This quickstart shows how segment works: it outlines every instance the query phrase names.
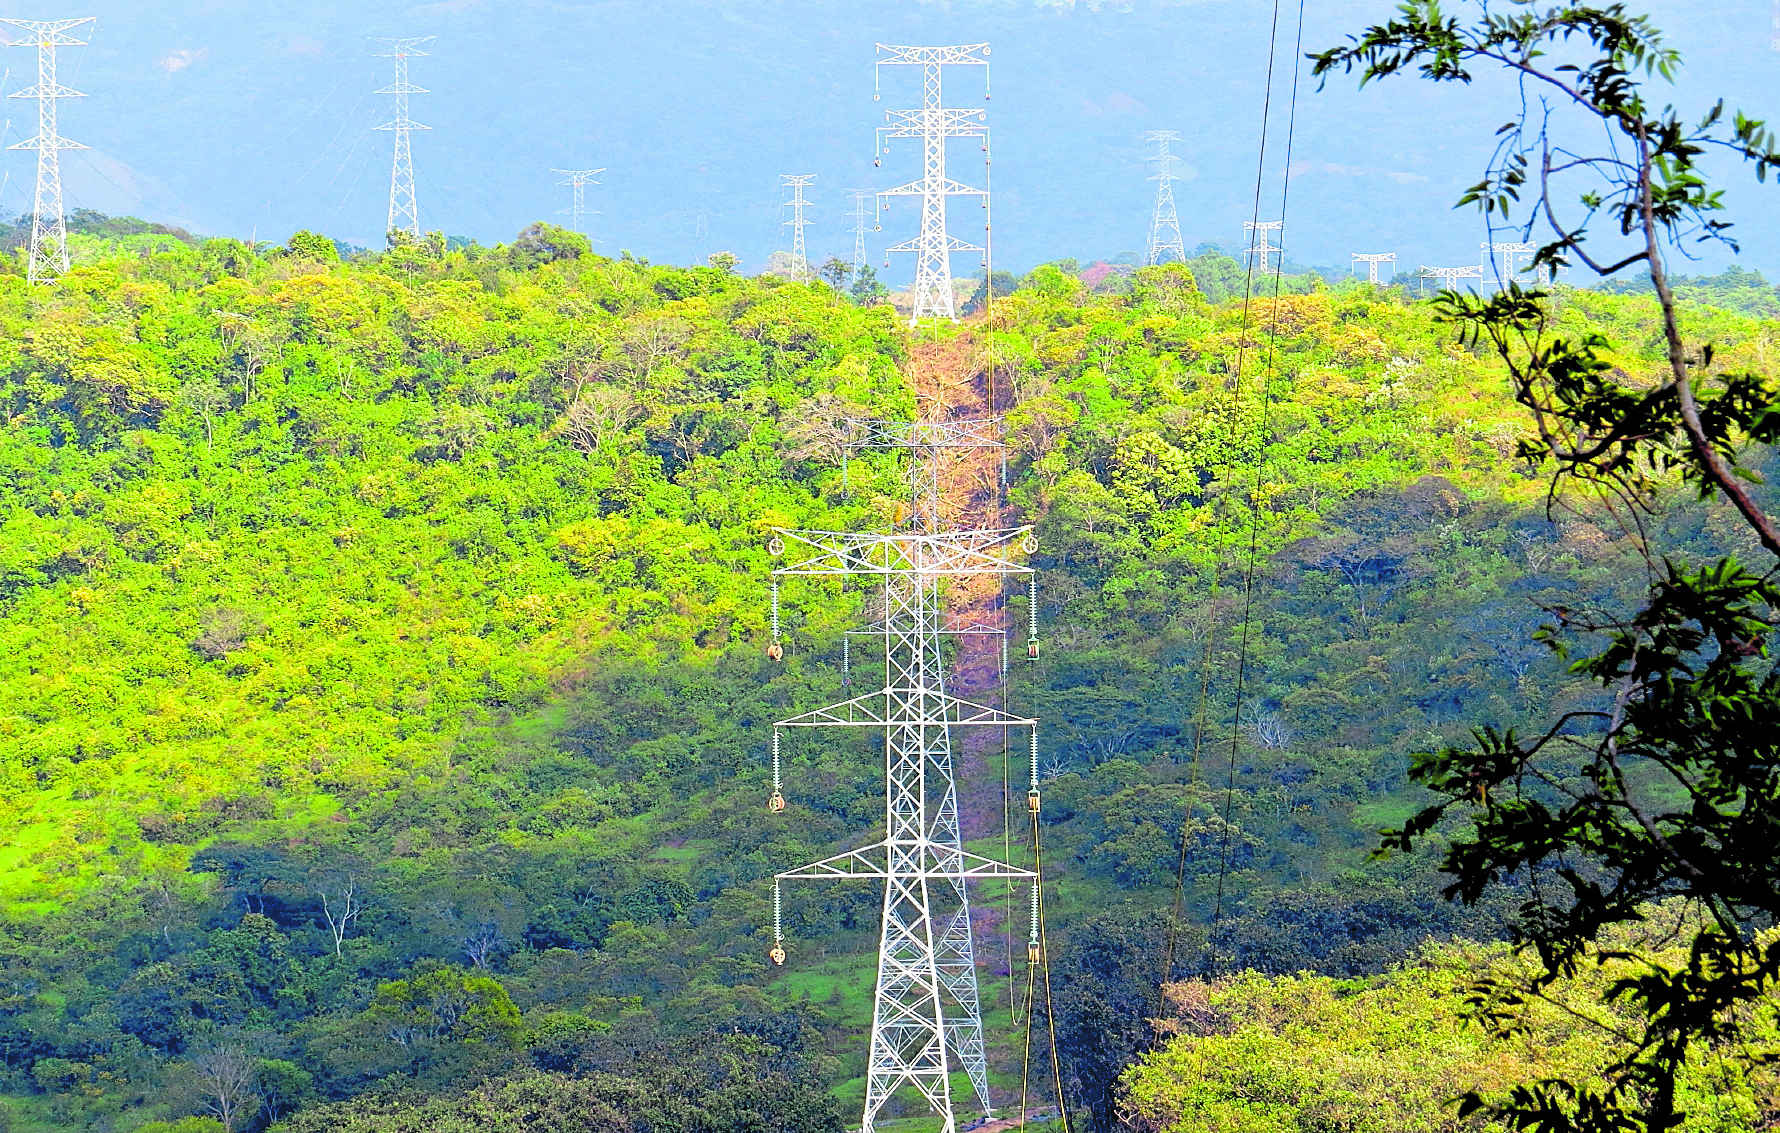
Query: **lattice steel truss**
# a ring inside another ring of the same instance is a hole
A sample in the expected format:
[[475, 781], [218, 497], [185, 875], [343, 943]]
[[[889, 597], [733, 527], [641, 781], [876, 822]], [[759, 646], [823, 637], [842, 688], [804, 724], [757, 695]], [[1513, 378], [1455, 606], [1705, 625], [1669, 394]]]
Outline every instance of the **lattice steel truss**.
[[1265, 272], [1272, 269], [1268, 257], [1274, 253], [1283, 252], [1283, 248], [1270, 244], [1270, 233], [1283, 230], [1283, 221], [1261, 222], [1244, 222], [1244, 229], [1251, 233], [1253, 242], [1248, 250], [1249, 257], [1258, 257], [1258, 271]]
[[586, 210], [585, 203], [585, 187], [589, 184], [598, 185], [602, 183], [592, 179], [594, 175], [605, 172], [605, 167], [593, 169], [579, 170], [552, 169], [553, 173], [565, 174], [565, 179], [555, 184], [572, 186], [572, 203], [570, 209], [558, 210], [558, 215], [570, 215], [572, 231], [582, 232], [582, 218], [585, 213], [592, 211], [597, 215], [597, 210]]
[[[772, 549], [795, 557], [774, 572], [774, 649], [777, 645], [779, 578], [871, 576], [881, 588], [884, 618], [852, 636], [876, 636], [884, 647], [884, 687], [776, 723], [773, 743], [774, 809], [781, 809], [780, 728], [844, 727], [882, 730], [885, 767], [885, 835], [882, 841], [776, 875], [778, 880], [881, 878], [885, 887], [862, 1133], [871, 1133], [881, 1109], [902, 1087], [913, 1086], [942, 1119], [942, 1133], [956, 1133], [950, 1075], [965, 1072], [986, 1115], [992, 1116], [967, 882], [990, 879], [1036, 883], [1035, 873], [963, 849], [951, 729], [962, 726], [1029, 727], [1036, 753], [1036, 721], [958, 697], [947, 690], [941, 643], [946, 634], [1004, 632], [991, 626], [946, 621], [942, 608], [944, 580], [979, 575], [1031, 575], [1014, 553], [1035, 550], [1030, 527], [941, 531], [937, 499], [938, 466], [949, 450], [1000, 447], [998, 420], [907, 425], [849, 421], [849, 448], [909, 449], [915, 500], [910, 523], [916, 530], [881, 533], [777, 530]], [[784, 958], [775, 889], [775, 961]]]
[[416, 50], [418, 46], [432, 40], [433, 36], [415, 38], [375, 40], [390, 47], [376, 57], [396, 59], [396, 82], [374, 93], [395, 95], [395, 116], [391, 121], [376, 128], [395, 132], [395, 142], [387, 226], [387, 233], [403, 232], [417, 241], [421, 234], [418, 216], [410, 142], [410, 131], [432, 129], [409, 119], [408, 95], [415, 93], [431, 93], [408, 82], [408, 58], [425, 57], [428, 53]]
[[1158, 181], [1157, 196], [1153, 216], [1146, 261], [1150, 266], [1162, 263], [1165, 255], [1171, 251], [1180, 262], [1186, 259], [1171, 182], [1176, 178], [1174, 163], [1177, 159], [1170, 152], [1170, 143], [1182, 139], [1177, 131], [1152, 131], [1144, 134], [1145, 140], [1158, 143], [1158, 153], [1147, 160], [1157, 164], [1157, 173], [1150, 179]]
[[51, 283], [70, 268], [58, 153], [87, 147], [59, 136], [57, 101], [62, 98], [85, 97], [82, 93], [58, 84], [56, 47], [85, 45], [87, 41], [74, 38], [67, 30], [95, 19], [88, 17], [55, 21], [32, 21], [8, 18], [0, 21], [30, 32], [29, 37], [10, 44], [38, 48], [38, 83], [9, 97], [37, 99], [39, 106], [39, 129], [36, 135], [13, 145], [11, 149], [35, 149], [38, 153], [32, 229], [28, 249], [28, 280], [33, 283]]
[[1378, 253], [1374, 254], [1358, 253], [1353, 253], [1352, 257], [1355, 261], [1367, 263], [1370, 283], [1377, 286], [1380, 282], [1380, 264], [1388, 263], [1394, 265], [1396, 253]]
[[798, 279], [808, 281], [812, 275], [807, 256], [804, 230], [808, 223], [805, 216], [805, 210], [809, 203], [804, 196], [804, 189], [816, 179], [818, 175], [781, 175], [781, 183], [792, 190], [792, 199], [782, 203], [792, 209], [792, 219], [784, 223], [793, 230], [792, 262]]
[[[1507, 282], [1514, 281], [1521, 271], [1520, 261], [1523, 256], [1530, 262], [1538, 247], [1534, 242], [1481, 242], [1480, 247], [1487, 265], [1493, 256], [1500, 255], [1502, 259], [1499, 270], [1489, 273], [1495, 275], [1499, 286], [1505, 286]], [[1549, 282], [1546, 266], [1540, 264], [1536, 270], [1536, 283], [1543, 284]]]
[[949, 236], [946, 225], [947, 199], [955, 194], [987, 197], [987, 190], [970, 187], [946, 177], [946, 143], [949, 138], [972, 137], [987, 139], [986, 110], [943, 109], [941, 103], [941, 67], [949, 65], [988, 65], [989, 44], [925, 47], [877, 44], [878, 52], [890, 54], [876, 65], [915, 65], [924, 68], [924, 102], [921, 110], [888, 111], [888, 125], [878, 127], [879, 144], [886, 138], [918, 137], [923, 140], [923, 178], [882, 192], [878, 196], [919, 196], [923, 200], [920, 235], [885, 251], [917, 253], [910, 326], [926, 316], [957, 320], [949, 256], [952, 251], [987, 251], [984, 247]]

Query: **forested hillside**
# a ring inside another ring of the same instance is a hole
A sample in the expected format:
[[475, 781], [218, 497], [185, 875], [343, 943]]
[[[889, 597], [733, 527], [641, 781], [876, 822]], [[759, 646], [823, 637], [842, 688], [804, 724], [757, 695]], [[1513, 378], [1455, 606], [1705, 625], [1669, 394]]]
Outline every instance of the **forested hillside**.
[[[1038, 526], [1040, 658], [1011, 672], [1010, 703], [1042, 717], [1047, 869], [1062, 978], [1055, 1008], [1075, 1104], [1094, 1104], [1123, 1063], [1105, 1011], [1141, 1018], [1156, 979], [1236, 970], [1366, 977], [1405, 959], [1430, 935], [1492, 936], [1490, 912], [1446, 906], [1424, 855], [1369, 863], [1377, 832], [1417, 808], [1403, 759], [1482, 724], [1542, 716], [1596, 695], [1527, 638], [1546, 605], [1617, 607], [1644, 584], [1638, 545], [1608, 511], [1546, 507], [1544, 478], [1513, 456], [1524, 427], [1493, 360], [1461, 348], [1424, 303], [1354, 283], [1241, 302], [1234, 262], [1143, 269], [1089, 286], [1059, 266], [1039, 267], [959, 328], [908, 334], [896, 312], [819, 284], [594, 256], [574, 234], [538, 225], [498, 249], [423, 243], [341, 263], [332, 240], [304, 233], [276, 251], [115, 226], [76, 236], [80, 263], [54, 291], [0, 273], [0, 523], [0, 1088], [10, 1129], [116, 1129], [211, 1114], [235, 1129], [502, 1129], [489, 1114], [548, 1110], [531, 1128], [739, 1128], [838, 1130], [859, 1088], [878, 895], [867, 887], [788, 890], [789, 963], [769, 964], [769, 875], [863, 836], [880, 817], [880, 770], [864, 746], [791, 743], [784, 815], [765, 810], [768, 722], [839, 696], [841, 637], [861, 598], [787, 589], [787, 659], [765, 657], [770, 527], [873, 527], [895, 521], [902, 474], [889, 457], [838, 462], [841, 419], [949, 412], [910, 380], [910, 356], [945, 352], [976, 404], [993, 395], [1009, 426], [1008, 517]], [[1639, 346], [1613, 361], [1634, 376], [1657, 364], [1652, 300], [1563, 290], [1563, 323]], [[966, 836], [1026, 853], [1006, 814], [1000, 746], [971, 760]], [[999, 1091], [1018, 1090], [1018, 1031], [1009, 1020], [1011, 947], [985, 949]], [[1774, 332], [1754, 317], [1698, 306], [1690, 314], [1725, 366], [1759, 362]], [[1160, 970], [1156, 926], [1181, 883], [1189, 930], [1172, 974]], [[1711, 509], [1677, 507], [1667, 542], [1738, 539]]]

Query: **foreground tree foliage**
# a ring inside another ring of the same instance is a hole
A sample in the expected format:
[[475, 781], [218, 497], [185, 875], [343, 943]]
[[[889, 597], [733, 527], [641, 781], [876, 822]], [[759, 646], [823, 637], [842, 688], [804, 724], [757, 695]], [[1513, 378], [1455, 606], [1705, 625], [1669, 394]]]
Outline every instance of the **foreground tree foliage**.
[[[1439, 1133], [1450, 1130], [1510, 1128], [1499, 1119], [1456, 1115], [1449, 1099], [1464, 1093], [1502, 1103], [1527, 1079], [1562, 1079], [1585, 1089], [1604, 1090], [1643, 1022], [1638, 1005], [1612, 994], [1617, 983], [1641, 977], [1650, 962], [1685, 965], [1689, 956], [1683, 928], [1695, 915], [1678, 902], [1647, 909], [1645, 922], [1608, 928], [1572, 975], [1546, 981], [1536, 955], [1516, 954], [1507, 945], [1425, 945], [1413, 961], [1376, 978], [1343, 980], [1309, 974], [1271, 978], [1253, 972], [1168, 986], [1162, 1033], [1174, 1036], [1127, 1074], [1126, 1118], [1142, 1129], [1228, 1133], [1298, 1133], [1336, 1128], [1361, 1133]], [[1735, 1044], [1699, 1043], [1676, 1069], [1676, 1094], [1687, 1114], [1678, 1128], [1717, 1133], [1768, 1127], [1780, 1111], [1780, 1077], [1772, 1067], [1742, 1059]], [[1771, 998], [1744, 1009], [1745, 1037], [1766, 1044], [1776, 1040]], [[1503, 991], [1492, 999], [1475, 998], [1480, 982]]]
[[[1607, 336], [1564, 332], [1545, 293], [1514, 288], [1487, 300], [1448, 294], [1443, 307], [1469, 344], [1489, 346], [1507, 365], [1514, 393], [1538, 428], [1521, 452], [1554, 468], [1554, 495], [1570, 487], [1597, 494], [1631, 523], [1672, 483], [1730, 502], [1738, 519], [1709, 563], [1690, 562], [1653, 540], [1649, 594], [1635, 614], [1620, 617], [1582, 603], [1553, 604], [1541, 638], [1564, 658], [1591, 634], [1606, 645], [1571, 665], [1601, 690], [1595, 704], [1567, 712], [1535, 736], [1485, 727], [1474, 744], [1416, 757], [1410, 775], [1442, 798], [1386, 837], [1388, 847], [1406, 849], [1437, 831], [1452, 839], [1442, 868], [1454, 878], [1447, 894], [1474, 903], [1494, 885], [1517, 877], [1533, 883], [1513, 925], [1516, 940], [1540, 965], [1530, 987], [1510, 992], [1488, 978], [1476, 990], [1489, 1022], [1510, 1031], [1522, 999], [1608, 960], [1618, 973], [1603, 997], [1629, 1014], [1630, 1040], [1598, 1077], [1540, 1072], [1501, 1097], [1471, 1091], [1460, 1107], [1524, 1129], [1593, 1131], [1678, 1128], [1691, 1120], [1682, 1078], [1703, 1045], [1752, 1070], [1780, 1059], [1772, 1028], [1780, 943], [1759, 935], [1780, 913], [1780, 679], [1771, 657], [1780, 533], [1761, 488], [1780, 429], [1780, 390], [1769, 373], [1724, 366], [1685, 318], [1670, 286], [1664, 256], [1690, 238], [1730, 242], [1718, 192], [1707, 184], [1699, 162], [1715, 149], [1746, 159], [1761, 179], [1780, 159], [1763, 124], [1713, 106], [1694, 126], [1648, 102], [1647, 78], [1671, 79], [1680, 61], [1648, 20], [1616, 6], [1484, 8], [1473, 25], [1446, 16], [1432, 0], [1414, 0], [1397, 19], [1316, 57], [1316, 72], [1360, 68], [1364, 83], [1416, 67], [1430, 81], [1469, 82], [1472, 67], [1505, 67], [1526, 95], [1485, 177], [1464, 199], [1505, 220], [1526, 191], [1535, 212], [1524, 231], [1548, 231], [1537, 264], [1580, 263], [1604, 276], [1634, 265], [1647, 274], [1661, 310], [1665, 372], [1644, 383], [1616, 368]], [[1656, 900], [1673, 896], [1693, 901], [1702, 914], [1679, 955], [1610, 944]], [[1604, 152], [1582, 149], [1585, 125], [1604, 126], [1613, 142]], [[1599, 213], [1612, 224], [1604, 241], [1589, 228]]]

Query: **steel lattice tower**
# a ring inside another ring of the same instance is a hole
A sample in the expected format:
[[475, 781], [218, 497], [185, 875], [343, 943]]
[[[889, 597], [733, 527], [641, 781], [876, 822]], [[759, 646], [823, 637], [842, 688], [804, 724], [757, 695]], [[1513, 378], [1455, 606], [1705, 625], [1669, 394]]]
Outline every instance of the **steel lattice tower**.
[[1369, 282], [1375, 286], [1379, 284], [1379, 264], [1388, 262], [1394, 265], [1395, 253], [1364, 254], [1360, 253], [1353, 253], [1352, 258], [1357, 261], [1364, 262], [1368, 265], [1369, 277]]
[[1254, 241], [1249, 250], [1250, 257], [1259, 257], [1259, 269], [1264, 272], [1270, 269], [1269, 255], [1276, 252], [1283, 252], [1283, 248], [1274, 246], [1269, 243], [1269, 232], [1283, 230], [1283, 221], [1263, 222], [1252, 222], [1244, 222], [1245, 230], [1253, 233]]
[[922, 204], [920, 235], [885, 250], [889, 252], [915, 252], [917, 257], [910, 326], [926, 316], [957, 320], [949, 257], [952, 251], [987, 251], [984, 247], [960, 241], [946, 231], [946, 201], [952, 195], [988, 196], [986, 192], [949, 179], [946, 174], [946, 141], [955, 137], [988, 137], [985, 110], [947, 110], [941, 104], [941, 67], [948, 65], [987, 65], [988, 44], [919, 47], [878, 44], [879, 53], [890, 52], [890, 58], [878, 60], [876, 65], [916, 65], [924, 68], [923, 109], [887, 112], [888, 125], [878, 128], [880, 147], [884, 138], [917, 137], [923, 139], [923, 175], [920, 180], [880, 192], [880, 196], [920, 196]]
[[413, 93], [431, 93], [408, 82], [408, 58], [424, 57], [428, 54], [414, 49], [436, 37], [427, 36], [417, 38], [376, 40], [390, 48], [376, 57], [396, 59], [396, 81], [376, 93], [395, 95], [395, 118], [377, 129], [395, 131], [395, 141], [387, 230], [390, 234], [400, 230], [417, 241], [420, 235], [409, 134], [414, 130], [427, 130], [431, 128], [414, 122], [408, 116], [408, 96]]
[[1158, 186], [1146, 261], [1150, 265], [1161, 263], [1163, 254], [1171, 251], [1183, 262], [1186, 258], [1172, 188], [1174, 158], [1169, 148], [1171, 142], [1180, 140], [1180, 133], [1173, 131], [1152, 131], [1145, 134], [1145, 140], [1158, 143], [1158, 153], [1149, 159], [1157, 165], [1158, 171], [1151, 179], [1158, 182]]
[[781, 175], [782, 184], [792, 189], [793, 199], [782, 203], [793, 208], [792, 219], [785, 224], [793, 229], [792, 258], [799, 279], [809, 280], [811, 273], [807, 258], [804, 231], [806, 224], [804, 209], [808, 203], [803, 196], [803, 188], [813, 182], [817, 175]]
[[857, 188], [849, 191], [855, 206], [854, 246], [852, 268], [852, 276], [856, 281], [859, 277], [861, 269], [866, 264], [865, 247], [865, 231], [864, 204], [866, 197], [875, 195], [871, 189]]
[[[769, 549], [781, 554], [790, 540], [805, 556], [774, 572], [774, 620], [776, 641], [778, 578], [790, 576], [865, 576], [879, 580], [884, 620], [859, 632], [884, 644], [885, 687], [775, 724], [773, 810], [784, 809], [779, 772], [779, 728], [848, 727], [882, 731], [886, 776], [884, 841], [779, 874], [775, 880], [870, 878], [884, 881], [879, 958], [861, 1133], [871, 1133], [882, 1107], [905, 1085], [916, 1088], [942, 1120], [942, 1133], [956, 1132], [950, 1076], [961, 1069], [968, 1075], [984, 1113], [992, 1117], [967, 882], [983, 878], [1036, 883], [1036, 873], [963, 850], [951, 731], [965, 725], [1032, 728], [1034, 801], [1036, 797], [1036, 723], [948, 693], [940, 644], [948, 633], [1001, 633], [987, 627], [946, 625], [940, 585], [945, 578], [1033, 573], [1010, 556], [1012, 550], [1034, 551], [1029, 528], [943, 531], [939, 508], [940, 464], [952, 450], [1001, 449], [999, 419], [910, 425], [849, 421], [848, 451], [887, 447], [909, 451], [913, 512], [907, 530], [881, 534], [778, 530]], [[776, 895], [774, 960], [784, 961]]]
[[[1513, 280], [1520, 271], [1519, 261], [1522, 256], [1531, 257], [1537, 250], [1537, 244], [1530, 242], [1481, 242], [1480, 247], [1486, 261], [1493, 255], [1498, 254], [1503, 256], [1503, 271], [1494, 272], [1499, 286]], [[1545, 283], [1545, 269], [1541, 266], [1538, 273], [1538, 282]]]
[[558, 215], [569, 215], [571, 219], [571, 226], [574, 231], [581, 232], [581, 218], [586, 211], [585, 206], [584, 189], [587, 184], [601, 184], [591, 179], [594, 175], [605, 171], [604, 167], [590, 170], [573, 170], [555, 169], [551, 171], [565, 175], [565, 180], [557, 182], [558, 185], [572, 185], [572, 206], [568, 209], [558, 211]]
[[38, 51], [38, 83], [10, 97], [37, 99], [39, 104], [39, 130], [35, 136], [8, 148], [37, 150], [38, 154], [32, 230], [28, 250], [28, 279], [33, 283], [51, 283], [70, 267], [58, 152], [88, 148], [58, 135], [57, 99], [85, 96], [58, 83], [56, 67], [56, 47], [86, 44], [67, 34], [67, 30], [95, 19], [94, 17], [42, 22], [8, 18], [0, 21], [29, 31], [31, 38], [13, 42], [12, 46], [35, 46]]

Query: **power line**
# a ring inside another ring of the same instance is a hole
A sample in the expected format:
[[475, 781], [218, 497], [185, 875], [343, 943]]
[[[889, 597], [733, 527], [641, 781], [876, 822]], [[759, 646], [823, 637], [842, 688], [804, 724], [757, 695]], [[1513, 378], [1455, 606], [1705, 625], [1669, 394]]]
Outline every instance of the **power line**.
[[395, 99], [395, 118], [377, 129], [392, 131], [396, 134], [387, 226], [387, 233], [402, 231], [418, 241], [420, 234], [410, 142], [410, 131], [432, 129], [409, 119], [408, 96], [413, 93], [431, 93], [408, 82], [408, 58], [425, 57], [428, 53], [414, 49], [432, 40], [433, 36], [404, 39], [376, 39], [389, 46], [389, 50], [378, 54], [378, 58], [395, 58], [396, 79], [393, 84], [374, 93], [394, 95]]
[[946, 145], [948, 138], [973, 136], [987, 141], [986, 110], [945, 110], [941, 103], [941, 68], [950, 65], [987, 66], [988, 44], [929, 47], [876, 45], [880, 53], [889, 52], [891, 57], [877, 60], [876, 66], [913, 65], [923, 68], [923, 108], [885, 113], [889, 125], [878, 127], [879, 153], [883, 152], [882, 142], [889, 138], [922, 138], [924, 171], [921, 179], [881, 192], [879, 196], [919, 196], [922, 210], [920, 235], [888, 248], [887, 252], [909, 251], [917, 254], [910, 323], [914, 327], [924, 316], [957, 320], [949, 257], [952, 251], [967, 250], [987, 253], [986, 248], [951, 237], [946, 228], [946, 201], [952, 195], [977, 195], [987, 200], [987, 191], [972, 188], [946, 177]]
[[57, 101], [62, 98], [83, 97], [82, 93], [60, 85], [56, 76], [56, 47], [85, 45], [87, 41], [69, 36], [66, 30], [93, 21], [93, 17], [53, 21], [31, 21], [8, 18], [0, 21], [30, 32], [33, 37], [10, 45], [38, 47], [38, 84], [15, 93], [11, 97], [37, 99], [39, 106], [39, 129], [36, 135], [8, 148], [33, 149], [38, 152], [37, 174], [27, 276], [31, 283], [51, 283], [70, 267], [59, 160], [59, 151], [89, 148], [58, 135]]
[[1177, 131], [1152, 131], [1144, 134], [1145, 140], [1158, 143], [1158, 153], [1147, 160], [1156, 163], [1158, 171], [1151, 179], [1158, 182], [1157, 196], [1154, 208], [1146, 262], [1151, 265], [1161, 264], [1163, 254], [1172, 251], [1181, 262], [1186, 259], [1172, 188], [1175, 158], [1169, 151], [1170, 142], [1181, 140]]

